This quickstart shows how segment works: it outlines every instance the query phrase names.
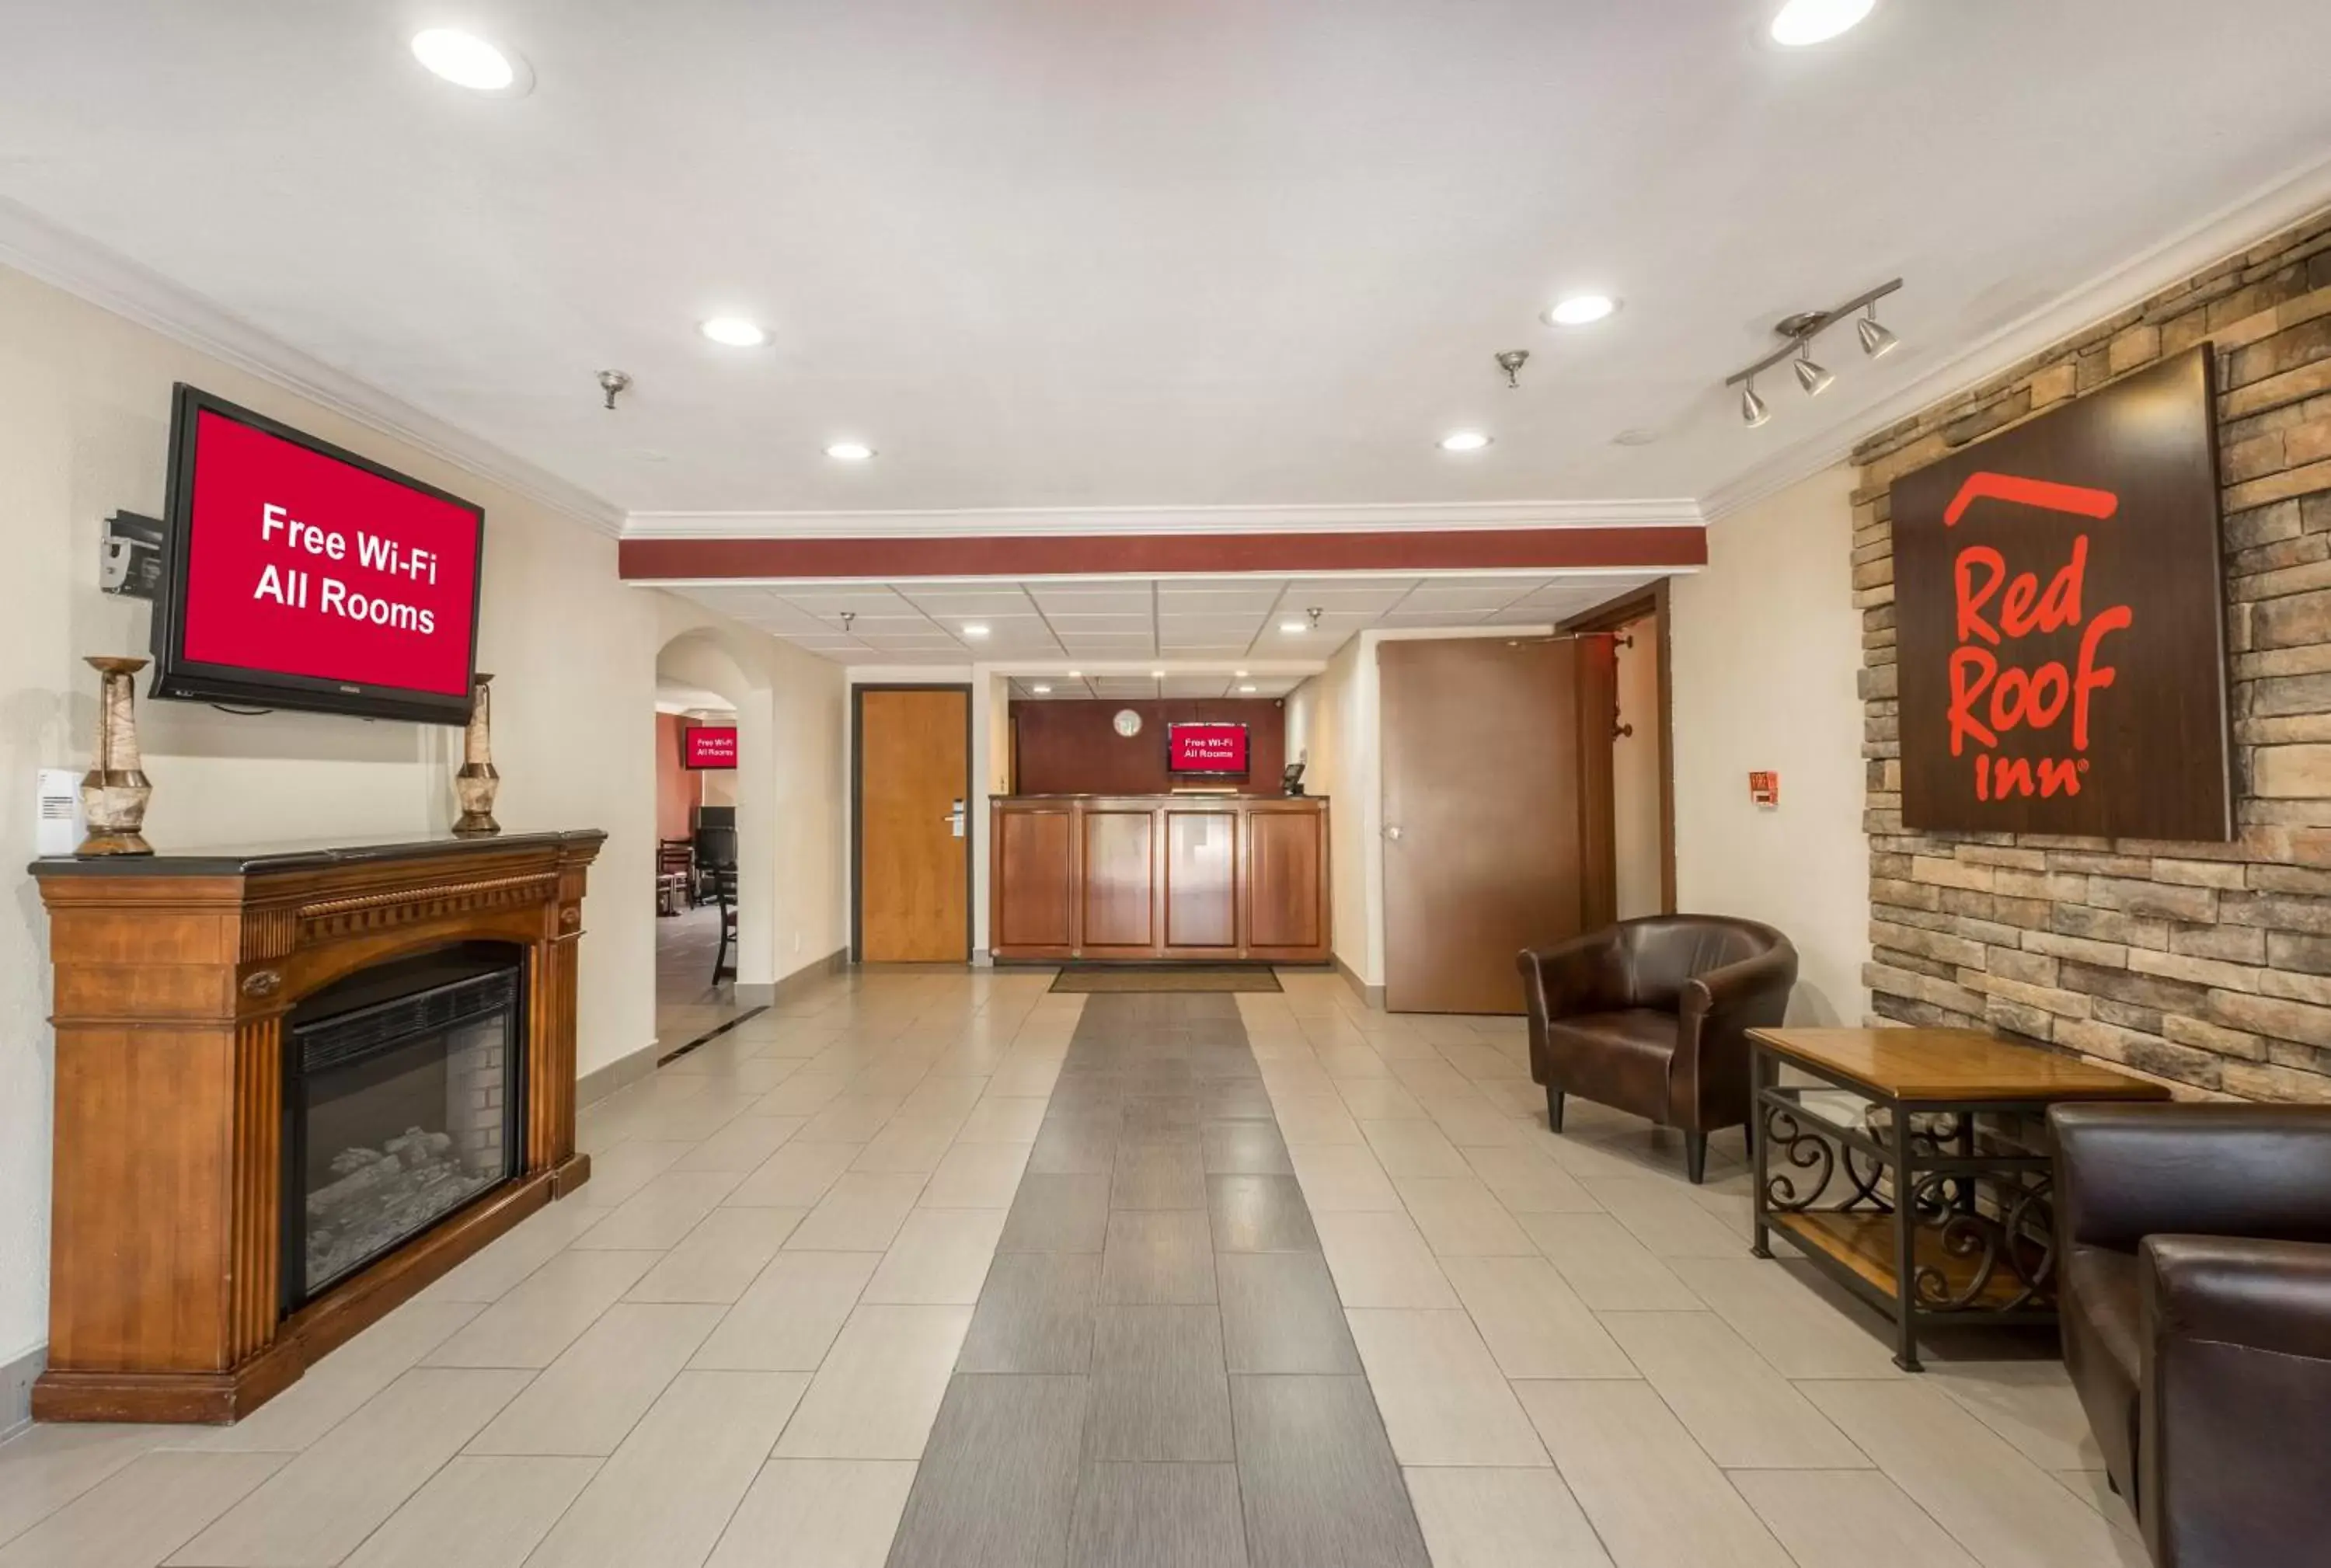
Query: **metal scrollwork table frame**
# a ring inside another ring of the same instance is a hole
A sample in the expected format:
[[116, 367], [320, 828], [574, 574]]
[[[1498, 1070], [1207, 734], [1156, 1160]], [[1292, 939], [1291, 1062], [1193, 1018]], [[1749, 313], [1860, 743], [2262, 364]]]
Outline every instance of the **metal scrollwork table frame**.
[[1919, 1331], [1943, 1325], [2053, 1325], [2056, 1321], [2052, 1155], [2046, 1140], [2044, 1108], [2059, 1099], [2165, 1099], [2165, 1087], [2079, 1058], [1972, 1031], [1928, 1029], [1776, 1029], [1751, 1030], [1754, 1255], [1766, 1259], [1776, 1230], [1824, 1272], [1894, 1321], [1897, 1364], [1917, 1373]]

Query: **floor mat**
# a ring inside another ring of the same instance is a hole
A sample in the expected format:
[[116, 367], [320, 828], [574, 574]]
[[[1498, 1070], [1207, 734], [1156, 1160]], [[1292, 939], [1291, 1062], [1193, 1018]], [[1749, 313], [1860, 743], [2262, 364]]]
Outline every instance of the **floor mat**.
[[1063, 967], [1050, 989], [1056, 993], [1277, 993], [1283, 990], [1275, 974], [1269, 967], [1133, 967], [1129, 966]]

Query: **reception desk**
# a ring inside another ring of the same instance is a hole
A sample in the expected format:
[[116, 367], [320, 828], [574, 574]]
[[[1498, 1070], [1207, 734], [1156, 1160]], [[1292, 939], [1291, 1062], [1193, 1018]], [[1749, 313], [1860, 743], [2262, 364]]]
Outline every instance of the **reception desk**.
[[999, 961], [1240, 962], [1326, 963], [1332, 955], [1327, 802], [1325, 798], [1181, 794], [1156, 796], [996, 796], [991, 802], [990, 952]]

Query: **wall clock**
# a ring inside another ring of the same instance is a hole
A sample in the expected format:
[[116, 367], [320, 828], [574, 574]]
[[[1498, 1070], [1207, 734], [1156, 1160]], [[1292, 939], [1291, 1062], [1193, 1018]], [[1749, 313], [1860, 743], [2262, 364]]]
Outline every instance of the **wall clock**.
[[1138, 712], [1130, 708], [1125, 708], [1118, 711], [1113, 717], [1112, 725], [1118, 734], [1127, 738], [1137, 736], [1141, 731], [1143, 721]]

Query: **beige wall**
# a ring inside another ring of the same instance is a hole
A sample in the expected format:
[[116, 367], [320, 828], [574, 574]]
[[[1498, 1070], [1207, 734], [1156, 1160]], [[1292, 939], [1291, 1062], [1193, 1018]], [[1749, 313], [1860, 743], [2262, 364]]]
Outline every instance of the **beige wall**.
[[1329, 798], [1334, 951], [1338, 961], [1365, 985], [1382, 985], [1381, 863], [1372, 822], [1378, 813], [1375, 643], [1366, 636], [1354, 636], [1338, 651], [1323, 672], [1304, 681], [1286, 700], [1286, 756], [1305, 761], [1306, 793]]
[[1613, 741], [1613, 782], [1616, 914], [1622, 920], [1661, 912], [1663, 861], [1660, 813], [1661, 756], [1659, 705], [1658, 632], [1656, 617], [1646, 617], [1622, 629], [1624, 642], [1616, 651], [1616, 691], [1619, 724], [1632, 733], [1620, 735]]
[[[87, 765], [97, 684], [82, 656], [147, 651], [149, 608], [97, 589], [99, 525], [112, 511], [162, 512], [172, 382], [187, 380], [480, 502], [488, 515], [479, 666], [495, 673], [495, 756], [503, 781], [496, 813], [508, 830], [598, 827], [610, 836], [592, 877], [580, 969], [578, 1066], [585, 1072], [651, 1044], [653, 1034], [654, 673], [666, 595], [619, 584], [613, 539], [476, 475], [50, 287], [0, 270], [0, 870], [12, 894], [0, 929], [0, 1365], [45, 1337], [48, 1177], [55, 1048], [47, 1016], [46, 920], [29, 877], [35, 770]], [[196, 704], [139, 701], [146, 769], [156, 787], [147, 832], [158, 848], [439, 832], [450, 824], [458, 730], [294, 713], [235, 717]], [[839, 672], [821, 660], [772, 654], [793, 772], [778, 794], [786, 821], [776, 848], [806, 905], [803, 946], [838, 941]]]
[[[1861, 631], [1850, 579], [1852, 471], [1839, 466], [1710, 527], [1707, 569], [1671, 580], [1678, 905], [1686, 911], [1733, 914], [1765, 921], [1786, 932], [1801, 952], [1801, 980], [1790, 1014], [1793, 1022], [1860, 1023], [1869, 1008], [1860, 969], [1869, 956], [1868, 849], [1861, 829], [1865, 784], [1861, 708], [1856, 687]], [[1749, 803], [1746, 774], [1754, 769], [1779, 772], [1780, 806], [1767, 811]]]

